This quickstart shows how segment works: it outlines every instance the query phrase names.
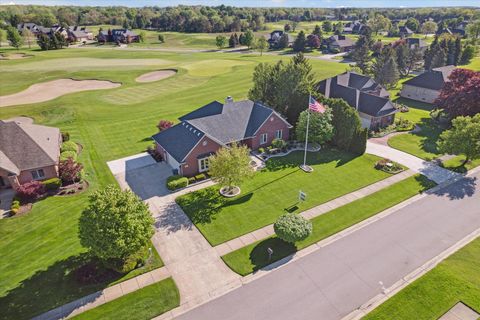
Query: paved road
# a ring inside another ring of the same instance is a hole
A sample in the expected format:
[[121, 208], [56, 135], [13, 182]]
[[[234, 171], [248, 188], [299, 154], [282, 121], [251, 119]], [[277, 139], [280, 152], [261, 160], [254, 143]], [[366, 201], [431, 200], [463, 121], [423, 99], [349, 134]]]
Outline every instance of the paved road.
[[185, 314], [177, 318], [182, 320], [195, 319], [223, 320], [242, 319], [274, 319], [278, 320], [339, 319], [348, 314], [381, 292], [380, 280], [387, 288], [405, 276], [480, 227], [480, 173], [471, 177], [463, 179], [434, 194], [429, 195], [372, 224], [305, 257], [272, 272], [265, 276]]

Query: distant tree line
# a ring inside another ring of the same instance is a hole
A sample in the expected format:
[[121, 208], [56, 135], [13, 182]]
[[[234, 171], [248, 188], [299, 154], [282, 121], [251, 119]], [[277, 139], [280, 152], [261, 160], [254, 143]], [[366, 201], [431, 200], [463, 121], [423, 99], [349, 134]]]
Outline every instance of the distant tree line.
[[[6, 5], [0, 7], [0, 24], [9, 24], [16, 27], [21, 22], [31, 22], [48, 27], [58, 23], [62, 25], [95, 25], [104, 24], [121, 25], [126, 28], [149, 28], [164, 31], [195, 32], [238, 32], [248, 30], [256, 31], [264, 29], [266, 22], [276, 22], [282, 20], [289, 20], [293, 22], [288, 26], [294, 31], [299, 21], [319, 21], [331, 19], [352, 20], [358, 19], [362, 20], [382, 16], [389, 19], [412, 19], [422, 22], [428, 19], [451, 26], [465, 20], [474, 20], [480, 18], [480, 12], [472, 8], [383, 8], [379, 9], [357, 8], [338, 8], [334, 9], [320, 8], [244, 8], [221, 5], [213, 7], [203, 6], [152, 7], [134, 8], [121, 7], [117, 6], [111, 7], [47, 6], [29, 5], [25, 6]], [[415, 21], [411, 20], [409, 25], [415, 29]]]

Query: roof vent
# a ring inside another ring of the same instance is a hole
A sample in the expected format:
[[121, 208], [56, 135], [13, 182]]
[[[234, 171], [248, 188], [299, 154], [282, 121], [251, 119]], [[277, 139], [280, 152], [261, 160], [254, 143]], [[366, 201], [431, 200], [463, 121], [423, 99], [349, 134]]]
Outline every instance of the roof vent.
[[232, 97], [231, 96], [227, 96], [225, 99], [225, 103], [232, 103], [234, 101]]

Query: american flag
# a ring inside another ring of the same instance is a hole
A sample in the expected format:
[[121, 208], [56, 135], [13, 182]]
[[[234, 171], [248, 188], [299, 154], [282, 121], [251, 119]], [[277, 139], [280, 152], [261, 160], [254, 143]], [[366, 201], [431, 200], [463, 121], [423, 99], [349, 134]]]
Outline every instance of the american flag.
[[324, 113], [326, 110], [325, 106], [324, 106], [317, 101], [312, 97], [310, 95], [309, 100], [309, 107], [308, 105], [309, 110], [314, 111], [312, 112]]

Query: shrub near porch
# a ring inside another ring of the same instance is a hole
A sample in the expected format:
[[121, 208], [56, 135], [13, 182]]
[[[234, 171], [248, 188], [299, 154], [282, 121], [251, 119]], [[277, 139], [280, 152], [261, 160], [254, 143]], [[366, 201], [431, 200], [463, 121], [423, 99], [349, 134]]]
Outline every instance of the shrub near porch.
[[[273, 223], [278, 217], [286, 212], [300, 212], [361, 188], [390, 176], [390, 174], [374, 169], [374, 164], [380, 158], [368, 154], [357, 156], [334, 149], [324, 149], [317, 153], [308, 153], [307, 158], [307, 163], [314, 168], [314, 172], [307, 174], [297, 167], [303, 162], [303, 152], [294, 152], [284, 157], [271, 159], [267, 161], [265, 170], [256, 173], [254, 177], [241, 185], [242, 193], [235, 198], [225, 199], [218, 192], [220, 186], [214, 186], [181, 196], [176, 199], [178, 203], [212, 245], [217, 245], [224, 242]], [[308, 194], [305, 202], [299, 203], [297, 198], [300, 189]]]

